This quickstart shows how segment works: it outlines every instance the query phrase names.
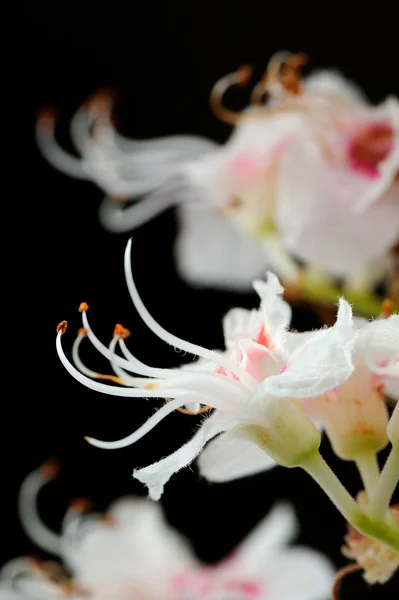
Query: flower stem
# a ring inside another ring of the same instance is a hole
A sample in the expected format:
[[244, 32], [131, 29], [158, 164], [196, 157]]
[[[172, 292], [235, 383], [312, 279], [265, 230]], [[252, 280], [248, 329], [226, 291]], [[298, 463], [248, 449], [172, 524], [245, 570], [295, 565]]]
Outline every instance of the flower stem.
[[375, 518], [384, 518], [388, 510], [390, 501], [399, 480], [399, 445], [394, 445], [392, 448], [381, 473], [378, 484], [374, 489], [374, 493], [370, 495], [369, 515]]
[[379, 480], [380, 473], [376, 453], [372, 452], [374, 453], [369, 453], [359, 456], [355, 462], [359, 471], [364, 487], [369, 499], [371, 498], [374, 492], [377, 487]]
[[314, 452], [302, 462], [301, 466], [320, 486], [347, 521], [351, 522], [360, 510], [356, 502], [349, 493], [322, 457], [319, 452]]
[[303, 460], [300, 466], [319, 484], [336, 507], [348, 522], [354, 526], [358, 531], [366, 536], [370, 537], [387, 545], [394, 550], [399, 552], [399, 527], [392, 523], [365, 514], [360, 508], [318, 452], [313, 452]]

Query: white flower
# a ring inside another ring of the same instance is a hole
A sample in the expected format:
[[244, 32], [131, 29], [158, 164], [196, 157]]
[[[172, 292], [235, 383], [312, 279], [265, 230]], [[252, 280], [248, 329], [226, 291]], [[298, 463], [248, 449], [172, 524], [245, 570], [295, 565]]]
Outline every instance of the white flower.
[[[229, 85], [247, 83], [250, 73], [245, 67], [217, 83], [212, 93], [213, 110], [223, 119], [236, 125], [233, 133], [223, 147], [199, 137], [178, 136], [144, 142], [124, 139], [115, 130], [110, 119], [112, 100], [103, 95], [82, 107], [72, 121], [71, 132], [81, 158], [73, 158], [58, 147], [54, 139], [54, 120], [47, 115], [38, 122], [38, 142], [45, 156], [56, 166], [70, 175], [93, 180], [109, 195], [100, 208], [100, 218], [106, 228], [113, 231], [124, 231], [136, 227], [170, 206], [177, 203], [180, 229], [176, 243], [176, 259], [181, 274], [193, 284], [244, 289], [268, 266], [286, 281], [295, 281], [299, 270], [289, 253], [333, 276], [343, 277], [358, 288], [381, 278], [391, 267], [390, 250], [399, 237], [398, 185], [399, 157], [399, 103], [394, 97], [377, 107], [370, 106], [355, 87], [333, 72], [319, 72], [301, 82], [297, 70], [301, 63], [295, 56], [284, 54], [272, 58], [266, 79], [255, 88], [255, 99], [265, 91], [270, 95], [268, 105], [253, 105], [241, 113], [234, 113], [221, 106], [221, 97]], [[116, 199], [135, 199], [147, 193], [144, 200], [125, 209]]]
[[[60, 579], [61, 566], [54, 563], [42, 563], [22, 558], [13, 560], [3, 568], [0, 577], [0, 600], [58, 600], [66, 596], [75, 600], [184, 600], [327, 600], [332, 583], [333, 571], [328, 561], [319, 553], [304, 547], [289, 547], [299, 528], [292, 507], [284, 504], [277, 505], [268, 516], [261, 521], [250, 535], [223, 561], [214, 565], [201, 564], [194, 556], [187, 542], [167, 524], [158, 505], [142, 499], [126, 498], [113, 503], [106, 515], [94, 514], [83, 515], [78, 509], [78, 504], [72, 504], [64, 519], [61, 535], [50, 532], [36, 514], [36, 500], [39, 489], [48, 479], [44, 470], [37, 470], [28, 477], [21, 491], [23, 507], [28, 508], [29, 518], [22, 516], [29, 535], [44, 549], [58, 555], [71, 574], [69, 579]], [[44, 543], [50, 537], [57, 542], [57, 547]]]
[[[269, 272], [267, 282], [255, 282], [255, 286], [261, 297], [261, 309], [253, 312], [232, 311], [224, 321], [227, 335], [227, 351], [214, 352], [180, 339], [164, 330], [147, 311], [138, 294], [132, 275], [130, 262], [131, 240], [125, 251], [125, 270], [128, 288], [135, 307], [145, 323], [159, 338], [180, 349], [197, 355], [204, 360], [193, 369], [188, 365], [180, 369], [161, 369], [147, 366], [134, 357], [125, 345], [126, 330], [118, 325], [108, 349], [92, 333], [87, 317], [87, 305], [82, 305], [84, 332], [98, 350], [109, 359], [120, 385], [108, 385], [91, 379], [116, 378], [91, 372], [81, 363], [77, 348], [84, 337], [79, 334], [73, 350], [73, 356], [77, 369], [66, 358], [60, 341], [66, 329], [65, 321], [58, 326], [57, 349], [62, 363], [77, 380], [90, 388], [107, 394], [130, 397], [158, 397], [170, 400], [136, 431], [124, 439], [112, 443], [88, 438], [91, 444], [103, 448], [119, 448], [132, 444], [148, 432], [166, 416], [176, 409], [191, 407], [196, 413], [201, 404], [216, 409], [210, 417], [204, 420], [199, 430], [190, 441], [171, 455], [159, 462], [134, 472], [134, 476], [147, 485], [153, 498], [159, 498], [165, 484], [173, 474], [194, 460], [209, 440], [219, 434], [224, 434], [206, 449], [200, 469], [209, 478], [220, 480], [251, 474], [270, 467], [275, 462], [256, 445], [234, 437], [232, 431], [238, 427], [252, 424], [267, 428], [271, 426], [267, 416], [267, 401], [274, 398], [303, 400], [305, 408], [308, 398], [320, 395], [346, 381], [353, 371], [352, 352], [354, 333], [350, 306], [341, 298], [336, 324], [332, 327], [303, 334], [286, 332], [291, 311], [279, 296], [283, 290], [276, 277]], [[205, 456], [212, 452], [208, 473]], [[132, 377], [127, 371], [153, 378]], [[118, 344], [124, 357], [116, 356], [115, 351]], [[219, 461], [212, 455], [216, 452]]]
[[380, 319], [370, 322], [359, 319], [353, 351], [354, 372], [347, 381], [319, 397], [313, 398], [310, 402], [312, 409], [322, 422], [337, 454], [346, 459], [357, 460], [365, 451], [379, 452], [388, 442], [387, 428], [389, 416], [383, 395], [399, 400], [399, 315], [394, 314], [386, 319]]

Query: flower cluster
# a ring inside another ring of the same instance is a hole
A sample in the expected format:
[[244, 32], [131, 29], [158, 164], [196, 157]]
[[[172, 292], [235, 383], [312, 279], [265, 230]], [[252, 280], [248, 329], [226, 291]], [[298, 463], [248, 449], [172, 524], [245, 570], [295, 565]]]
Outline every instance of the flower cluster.
[[[331, 287], [334, 277], [346, 280], [346, 292], [365, 315], [376, 311], [370, 294], [371, 287], [385, 277], [394, 278], [393, 248], [399, 237], [399, 102], [392, 96], [377, 107], [369, 105], [361, 92], [334, 72], [318, 72], [302, 80], [298, 72], [304, 61], [303, 56], [278, 53], [270, 62], [264, 78], [254, 89], [251, 106], [237, 114], [222, 105], [222, 96], [229, 86], [247, 84], [252, 70], [244, 67], [220, 80], [211, 93], [211, 103], [215, 113], [236, 128], [224, 146], [196, 136], [175, 136], [147, 141], [127, 140], [117, 133], [112, 123], [112, 96], [102, 93], [79, 109], [71, 123], [71, 133], [81, 158], [69, 156], [57, 145], [54, 135], [54, 116], [46, 112], [38, 122], [38, 142], [43, 153], [52, 164], [70, 175], [95, 181], [108, 195], [100, 209], [100, 218], [106, 228], [113, 231], [125, 231], [138, 226], [172, 205], [179, 205], [180, 232], [176, 244], [176, 256], [180, 273], [192, 283], [245, 289], [268, 266], [288, 284], [301, 290], [305, 296], [334, 304], [337, 298], [336, 286]], [[144, 195], [145, 199], [127, 208], [123, 205], [127, 199], [135, 200]], [[302, 274], [295, 258], [309, 266]], [[204, 231], [207, 237], [207, 246], [203, 245]]]
[[116, 501], [106, 514], [84, 514], [85, 504], [81, 499], [72, 503], [63, 520], [61, 535], [57, 535], [42, 522], [37, 511], [37, 496], [42, 486], [55, 476], [54, 466], [49, 464], [30, 474], [22, 485], [19, 502], [21, 519], [27, 533], [40, 548], [59, 557], [62, 563], [21, 557], [13, 560], [4, 567], [0, 574], [0, 600], [60, 600], [65, 597], [78, 600], [246, 600], [325, 600], [332, 582], [333, 570], [328, 561], [318, 552], [300, 546], [290, 547], [298, 528], [292, 507], [284, 504], [278, 505], [231, 554], [219, 563], [212, 565], [203, 564], [194, 555], [187, 541], [166, 523], [159, 505], [139, 498], [126, 498]]
[[[399, 400], [399, 315], [393, 314], [371, 322], [353, 318], [349, 304], [341, 298], [335, 324], [331, 327], [303, 333], [289, 331], [290, 308], [281, 297], [283, 290], [276, 276], [269, 272], [266, 281], [255, 281], [254, 286], [260, 297], [259, 310], [232, 309], [226, 316], [223, 323], [226, 347], [223, 351], [211, 351], [180, 339], [164, 330], [147, 311], [137, 291], [130, 264], [131, 240], [125, 251], [125, 271], [128, 289], [135, 307], [145, 323], [159, 338], [176, 347], [198, 356], [199, 361], [176, 369], [160, 369], [143, 364], [128, 349], [125, 340], [129, 332], [118, 324], [109, 347], [104, 346], [95, 335], [88, 322], [86, 304], [81, 305], [84, 329], [80, 330], [73, 349], [74, 366], [66, 358], [61, 341], [67, 322], [63, 322], [58, 326], [57, 349], [62, 363], [77, 380], [92, 389], [111, 395], [162, 398], [169, 400], [146, 423], [126, 438], [113, 442], [86, 438], [94, 446], [109, 449], [125, 447], [135, 442], [176, 409], [190, 410], [196, 413], [213, 408], [191, 440], [169, 456], [151, 465], [134, 471], [134, 477], [147, 485], [151, 498], [159, 499], [166, 483], [174, 473], [189, 464], [199, 455], [199, 472], [210, 481], [224, 481], [253, 474], [278, 464], [288, 467], [302, 467], [319, 483], [346, 519], [361, 533], [390, 547], [396, 558], [392, 562], [395, 568], [399, 563], [399, 530], [389, 516], [389, 503], [399, 477], [399, 409], [397, 404], [390, 420], [386, 399]], [[356, 464], [362, 477], [369, 504], [366, 510], [354, 501], [320, 456], [320, 431], [324, 428], [337, 455]], [[77, 349], [86, 336], [99, 351], [108, 358], [115, 375], [107, 376], [89, 371], [82, 363]], [[375, 455], [390, 443], [392, 450], [381, 475]], [[118, 377], [116, 385], [108, 385], [95, 380]]]

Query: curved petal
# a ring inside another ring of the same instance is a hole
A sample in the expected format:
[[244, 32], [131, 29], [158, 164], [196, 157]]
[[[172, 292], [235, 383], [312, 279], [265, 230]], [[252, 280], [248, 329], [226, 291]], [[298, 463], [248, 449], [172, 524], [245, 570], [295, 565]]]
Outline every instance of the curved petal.
[[[311, 141], [302, 140], [292, 146], [283, 159], [279, 187], [279, 201], [277, 205], [277, 220], [284, 244], [291, 252], [302, 260], [322, 267], [335, 276], [345, 276], [364, 268], [373, 261], [381, 258], [395, 243], [399, 236], [399, 212], [397, 208], [399, 187], [394, 185], [384, 193], [383, 187], [388, 188], [395, 170], [389, 175], [373, 180], [357, 175], [351, 171], [329, 163], [323, 156], [318, 147]], [[366, 208], [359, 209], [355, 206], [367, 196], [371, 198], [373, 193], [376, 200]]]
[[381, 375], [399, 379], [399, 314], [393, 314], [389, 318], [374, 321], [364, 328], [360, 337], [367, 363], [372, 371]]
[[256, 474], [276, 466], [276, 462], [256, 445], [246, 440], [239, 439], [235, 439], [232, 433], [223, 433], [215, 439], [210, 441], [199, 457], [198, 464], [200, 474], [205, 477], [208, 481], [219, 483], [228, 481]]
[[96, 591], [114, 590], [116, 595], [119, 588], [143, 590], [165, 584], [169, 577], [195, 564], [191, 550], [187, 542], [166, 523], [160, 506], [143, 499], [131, 498], [124, 498], [112, 505], [109, 511], [109, 520], [99, 519], [95, 528], [87, 529], [77, 545], [73, 550], [74, 555], [72, 564], [75, 577], [78, 582], [92, 591], [94, 595]]
[[172, 475], [192, 462], [201, 451], [208, 440], [225, 430], [232, 428], [235, 424], [235, 420], [228, 417], [220, 417], [216, 411], [210, 418], [206, 419], [199, 430], [190, 441], [185, 444], [175, 452], [158, 462], [141, 469], [135, 469], [132, 476], [148, 486], [150, 497], [154, 500], [159, 500], [163, 492], [164, 486], [168, 481]]
[[271, 556], [265, 565], [262, 574], [270, 598], [281, 600], [325, 600], [329, 597], [334, 577], [334, 569], [331, 563], [322, 554], [307, 548], [297, 547], [284, 550]]
[[289, 397], [303, 399], [318, 395], [346, 381], [354, 370], [352, 355], [354, 336], [352, 325], [352, 314], [351, 307], [345, 300], [341, 299], [336, 323], [330, 328], [307, 333], [302, 344], [298, 344], [287, 358], [284, 366], [280, 374], [271, 376], [265, 379], [258, 387], [250, 400], [250, 406], [263, 405], [264, 400], [268, 395], [280, 397]]
[[276, 552], [282, 549], [294, 540], [298, 533], [298, 521], [293, 507], [287, 503], [280, 503], [273, 507], [269, 514], [263, 518], [237, 548], [236, 552], [240, 562], [244, 569], [250, 569], [254, 571], [262, 571], [270, 556]]
[[183, 279], [196, 286], [210, 286], [222, 289], [228, 288], [240, 291], [246, 291], [251, 289], [253, 279], [261, 274], [269, 263], [264, 252], [255, 242], [239, 233], [234, 227], [232, 223], [224, 217], [213, 214], [207, 206], [186, 205], [179, 206], [178, 213], [180, 228], [175, 247], [175, 255], [179, 272]]
[[317, 70], [304, 79], [304, 89], [314, 92], [325, 92], [338, 94], [355, 105], [367, 105], [368, 101], [362, 89], [352, 82], [346, 79], [343, 75], [336, 71], [332, 70]]

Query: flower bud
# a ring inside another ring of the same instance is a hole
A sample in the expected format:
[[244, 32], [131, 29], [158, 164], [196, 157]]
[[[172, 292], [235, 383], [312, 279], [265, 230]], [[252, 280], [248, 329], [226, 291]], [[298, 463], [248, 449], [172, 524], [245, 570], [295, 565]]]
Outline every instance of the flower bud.
[[311, 454], [319, 449], [321, 439], [319, 432], [298, 401], [290, 398], [278, 398], [272, 397], [265, 401], [262, 413], [262, 425], [252, 424], [238, 427], [232, 431], [233, 435], [252, 441], [268, 454], [279, 464], [286, 467], [298, 467]]

